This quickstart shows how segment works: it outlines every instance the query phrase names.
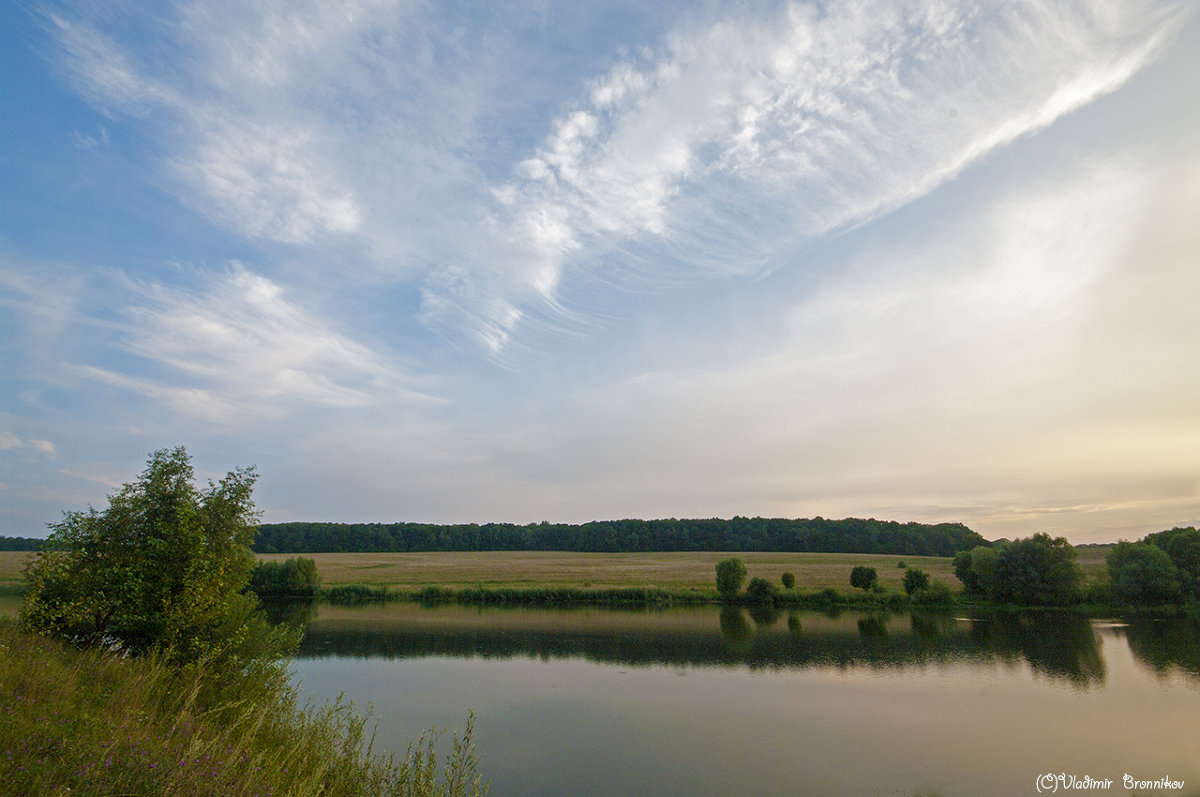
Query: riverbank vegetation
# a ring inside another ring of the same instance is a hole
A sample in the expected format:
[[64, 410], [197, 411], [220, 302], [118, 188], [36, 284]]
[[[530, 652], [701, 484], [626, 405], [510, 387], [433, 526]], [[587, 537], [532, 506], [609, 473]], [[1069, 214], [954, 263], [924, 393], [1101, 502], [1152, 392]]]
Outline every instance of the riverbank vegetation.
[[184, 794], [196, 797], [250, 797], [254, 795], [456, 795], [480, 793], [470, 721], [462, 737], [454, 736], [450, 751], [439, 756], [434, 733], [421, 738], [402, 761], [373, 754], [367, 719], [344, 701], [315, 707], [301, 704], [284, 671], [268, 669], [230, 683], [224, 671], [207, 661], [181, 668], [160, 656], [120, 657], [96, 648], [82, 649], [46, 637], [23, 633], [10, 620], [0, 621], [0, 779], [7, 793], [26, 795], [137, 795]]
[[[238, 469], [205, 489], [197, 489], [188, 453], [179, 448], [154, 452], [140, 477], [111, 496], [107, 509], [65, 513], [44, 548], [25, 564], [26, 587], [18, 628], [0, 628], [0, 781], [15, 794], [38, 794], [371, 795], [479, 794], [469, 727], [442, 769], [427, 736], [401, 761], [373, 756], [364, 732], [366, 720], [340, 702], [318, 708], [299, 706], [286, 661], [298, 642], [300, 629], [269, 623], [248, 586], [256, 562], [248, 546], [254, 534], [253, 469]], [[315, 587], [315, 566], [300, 559], [261, 572]]]

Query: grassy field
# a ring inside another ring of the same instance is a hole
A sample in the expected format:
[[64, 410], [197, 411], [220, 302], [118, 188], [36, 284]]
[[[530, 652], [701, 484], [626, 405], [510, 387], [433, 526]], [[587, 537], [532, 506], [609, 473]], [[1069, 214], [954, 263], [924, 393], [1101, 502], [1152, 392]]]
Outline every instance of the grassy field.
[[18, 584], [23, 581], [22, 569], [25, 562], [32, 554], [28, 552], [18, 551], [0, 551], [0, 586], [6, 585], [10, 586]]
[[[904, 570], [897, 566], [899, 561], [928, 572], [932, 578], [958, 590], [950, 558], [859, 554], [789, 553], [739, 553], [687, 552], [618, 554], [551, 552], [453, 552], [445, 553], [329, 553], [305, 555], [315, 560], [324, 585], [361, 584], [406, 588], [434, 585], [448, 587], [531, 587], [562, 586], [592, 588], [656, 586], [665, 589], [713, 588], [715, 562], [735, 554], [746, 562], [750, 577], [761, 576], [777, 583], [784, 571], [794, 572], [800, 589], [817, 590], [829, 587], [848, 591], [850, 570], [860, 563], [876, 567], [881, 585], [891, 591], [901, 591]], [[0, 552], [0, 585], [20, 584], [22, 564], [30, 554], [23, 552]], [[1107, 548], [1080, 549], [1078, 561], [1089, 580], [1102, 577]], [[286, 560], [288, 555], [260, 555], [261, 560]]]
[[[831, 587], [848, 590], [850, 570], [859, 563], [874, 566], [885, 589], [901, 591], [904, 571], [896, 566], [900, 559], [931, 574], [932, 578], [956, 587], [950, 558], [801, 553], [741, 553], [735, 554], [687, 552], [618, 554], [553, 552], [484, 552], [480, 553], [347, 553], [311, 554], [325, 585], [353, 583], [403, 588], [433, 585], [448, 587], [578, 587], [582, 588], [657, 587], [668, 590], [715, 589], [715, 563], [734, 554], [746, 561], [749, 577], [761, 576], [777, 583], [785, 570], [795, 573], [798, 587], [809, 591]], [[259, 558], [285, 560], [287, 555], [265, 555]]]

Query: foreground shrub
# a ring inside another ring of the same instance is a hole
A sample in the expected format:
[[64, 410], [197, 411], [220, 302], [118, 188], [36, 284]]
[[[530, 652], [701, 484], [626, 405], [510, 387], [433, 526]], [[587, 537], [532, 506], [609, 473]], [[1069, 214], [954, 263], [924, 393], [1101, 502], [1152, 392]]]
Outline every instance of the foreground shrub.
[[100, 648], [136, 656], [154, 652], [180, 664], [204, 661], [236, 670], [260, 658], [276, 659], [288, 653], [295, 642], [294, 634], [272, 630], [257, 610], [257, 598], [244, 593], [255, 560], [249, 546], [255, 532], [256, 513], [250, 496], [257, 476], [252, 468], [235, 470], [203, 490], [196, 489], [190, 458], [183, 447], [154, 452], [140, 476], [110, 497], [107, 509], [66, 513], [53, 528], [46, 546], [26, 566], [27, 587], [20, 621], [27, 631], [58, 637], [76, 646]]

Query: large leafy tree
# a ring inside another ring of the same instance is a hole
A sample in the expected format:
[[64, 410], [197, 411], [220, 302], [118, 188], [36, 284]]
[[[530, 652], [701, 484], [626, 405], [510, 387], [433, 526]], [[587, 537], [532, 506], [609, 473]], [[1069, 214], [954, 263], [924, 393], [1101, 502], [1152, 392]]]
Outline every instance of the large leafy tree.
[[196, 487], [190, 457], [183, 447], [154, 451], [141, 475], [109, 497], [108, 508], [66, 513], [52, 528], [46, 547], [26, 567], [28, 586], [20, 622], [27, 630], [62, 637], [80, 646], [100, 647], [135, 655], [158, 650], [177, 663], [210, 660], [236, 661], [284, 652], [286, 633], [269, 631], [257, 610], [257, 600], [244, 592], [255, 561], [250, 549], [257, 517], [250, 495], [257, 476], [253, 468], [236, 469], [203, 490]]
[[1170, 530], [1148, 535], [1143, 540], [1163, 550], [1167, 553], [1178, 570], [1185, 595], [1189, 595], [1193, 599], [1200, 600], [1200, 530], [1194, 527], [1178, 527]]
[[1166, 551], [1145, 542], [1132, 543], [1121, 540], [1111, 551], [1106, 560], [1107, 570], [1117, 598], [1124, 603], [1143, 604], [1161, 604], [1178, 602], [1181, 598], [1181, 574]]
[[957, 555], [954, 560], [954, 571], [969, 593], [982, 595], [993, 601], [1023, 605], [1067, 605], [1078, 598], [1083, 574], [1076, 562], [1074, 549], [1065, 538], [1053, 538], [1041, 532], [1027, 539], [1000, 542], [991, 547], [979, 546]]

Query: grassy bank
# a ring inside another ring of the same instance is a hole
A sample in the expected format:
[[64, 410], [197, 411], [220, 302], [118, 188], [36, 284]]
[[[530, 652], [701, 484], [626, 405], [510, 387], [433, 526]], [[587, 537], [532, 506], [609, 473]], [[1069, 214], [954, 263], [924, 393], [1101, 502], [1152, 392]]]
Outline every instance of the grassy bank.
[[19, 633], [11, 620], [0, 620], [0, 780], [7, 793], [29, 795], [317, 795], [408, 795], [477, 793], [470, 723], [445, 762], [437, 761], [431, 736], [421, 739], [403, 762], [371, 755], [365, 719], [344, 702], [317, 708], [300, 706], [281, 668], [265, 668], [233, 683], [200, 667], [175, 668], [149, 659], [118, 658], [98, 650], [80, 651], [50, 640]]

